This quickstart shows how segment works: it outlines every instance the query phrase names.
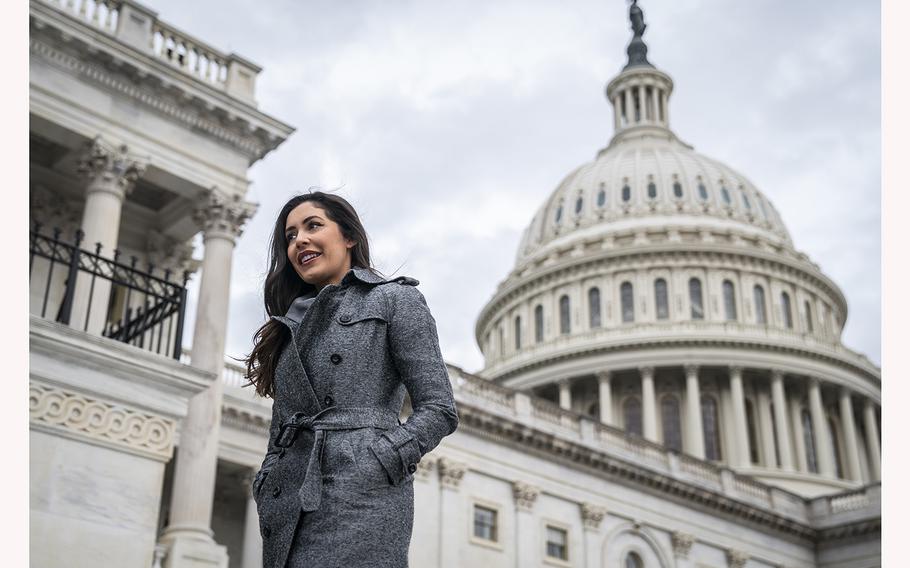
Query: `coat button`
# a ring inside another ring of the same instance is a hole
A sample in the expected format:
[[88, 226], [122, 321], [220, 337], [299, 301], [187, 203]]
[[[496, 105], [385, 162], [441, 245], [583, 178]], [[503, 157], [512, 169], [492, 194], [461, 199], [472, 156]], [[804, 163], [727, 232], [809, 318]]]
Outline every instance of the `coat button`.
[[346, 314], [340, 317], [340, 321], [346, 323], [350, 321], [351, 320], [351, 316]]
[[280, 495], [281, 491], [281, 487], [279, 486], [275, 486], [272, 492], [273, 497], [277, 497]]
[[337, 365], [338, 364], [342, 361], [342, 356], [336, 353], [333, 353], [330, 358], [330, 359], [332, 363]]
[[414, 473], [416, 472], [417, 468], [416, 464], [412, 463], [410, 464], [409, 464], [407, 468], [409, 473], [413, 474]]
[[268, 538], [271, 534], [271, 529], [269, 525], [264, 525], [262, 530], [263, 534], [264, 537]]
[[328, 407], [333, 405], [334, 404], [334, 400], [331, 395], [327, 395], [324, 399], [324, 406]]

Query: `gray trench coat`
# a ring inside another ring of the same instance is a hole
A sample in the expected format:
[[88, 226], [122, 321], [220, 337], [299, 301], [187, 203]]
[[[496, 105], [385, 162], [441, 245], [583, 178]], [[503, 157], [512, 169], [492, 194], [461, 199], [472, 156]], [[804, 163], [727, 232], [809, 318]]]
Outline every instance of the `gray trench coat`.
[[[418, 461], [457, 428], [458, 420], [452, 389], [439, 346], [436, 325], [416, 279], [404, 276], [386, 280], [361, 267], [349, 270], [340, 283], [296, 299], [285, 316], [271, 316], [288, 327], [288, 339], [279, 356], [274, 383], [275, 392], [267, 453], [252, 485], [263, 539], [263, 568], [406, 567], [413, 522], [413, 481]], [[403, 425], [399, 419], [406, 388], [414, 411]]]

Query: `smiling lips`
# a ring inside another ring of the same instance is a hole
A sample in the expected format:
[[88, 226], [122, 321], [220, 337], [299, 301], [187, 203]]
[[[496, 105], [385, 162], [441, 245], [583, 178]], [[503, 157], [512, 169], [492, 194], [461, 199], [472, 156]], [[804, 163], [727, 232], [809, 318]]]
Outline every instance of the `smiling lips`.
[[309, 252], [305, 252], [298, 255], [298, 260], [300, 264], [305, 266], [311, 263], [314, 259], [319, 257], [322, 253]]

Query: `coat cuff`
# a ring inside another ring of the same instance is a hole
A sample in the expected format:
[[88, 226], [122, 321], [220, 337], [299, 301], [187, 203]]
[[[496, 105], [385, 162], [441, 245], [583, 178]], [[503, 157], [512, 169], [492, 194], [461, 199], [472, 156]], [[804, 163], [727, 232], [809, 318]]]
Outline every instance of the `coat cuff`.
[[400, 427], [395, 430], [384, 432], [371, 443], [369, 448], [385, 469], [393, 485], [399, 485], [407, 476], [415, 471], [421, 456], [417, 440], [407, 431]]

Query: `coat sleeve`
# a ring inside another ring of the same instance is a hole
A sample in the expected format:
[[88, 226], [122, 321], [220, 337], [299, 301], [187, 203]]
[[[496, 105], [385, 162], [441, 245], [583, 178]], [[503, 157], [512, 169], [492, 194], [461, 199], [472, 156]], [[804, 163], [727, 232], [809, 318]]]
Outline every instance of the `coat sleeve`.
[[370, 445], [370, 449], [383, 465], [394, 485], [401, 483], [413, 469], [422, 456], [437, 446], [443, 437], [454, 432], [458, 424], [458, 417], [451, 385], [439, 344], [436, 324], [423, 295], [414, 285], [401, 284], [386, 287], [390, 318], [387, 331], [388, 345], [394, 363], [409, 394], [413, 412], [405, 423], [378, 436]]
[[268, 447], [261, 466], [254, 478], [251, 489], [254, 499], [258, 496], [258, 492], [268, 473], [271, 468], [278, 459], [278, 455], [281, 449], [275, 445], [280, 427], [280, 420], [277, 409], [277, 404], [273, 399], [272, 410], [272, 416], [269, 431]]

